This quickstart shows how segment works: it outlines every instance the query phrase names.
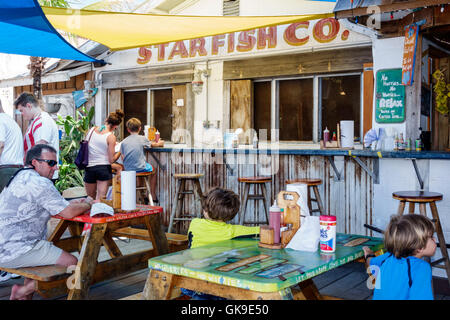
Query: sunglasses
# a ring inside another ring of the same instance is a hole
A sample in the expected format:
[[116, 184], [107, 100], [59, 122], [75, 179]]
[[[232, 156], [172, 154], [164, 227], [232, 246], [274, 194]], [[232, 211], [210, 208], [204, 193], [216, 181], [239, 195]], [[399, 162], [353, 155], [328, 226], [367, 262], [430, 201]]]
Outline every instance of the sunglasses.
[[39, 159], [34, 159], [41, 162], [46, 162], [50, 167], [54, 167], [58, 162], [55, 160]]

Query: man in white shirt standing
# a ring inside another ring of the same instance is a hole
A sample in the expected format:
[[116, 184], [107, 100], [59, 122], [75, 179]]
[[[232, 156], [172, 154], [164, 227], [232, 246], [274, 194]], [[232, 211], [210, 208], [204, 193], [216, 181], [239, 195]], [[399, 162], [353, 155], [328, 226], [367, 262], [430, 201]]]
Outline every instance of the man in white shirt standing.
[[[53, 147], [57, 152], [57, 162], [59, 158], [59, 135], [57, 126], [55, 122], [47, 112], [42, 111], [36, 98], [30, 93], [24, 92], [15, 100], [14, 105], [22, 114], [24, 120], [31, 121], [24, 136], [24, 152], [26, 157], [27, 151], [37, 144], [47, 144]], [[56, 170], [52, 180], [58, 179], [58, 173]]]
[[23, 151], [22, 133], [20, 128], [16, 122], [9, 115], [5, 113], [0, 100], [0, 193], [13, 174], [23, 166], [24, 150]]

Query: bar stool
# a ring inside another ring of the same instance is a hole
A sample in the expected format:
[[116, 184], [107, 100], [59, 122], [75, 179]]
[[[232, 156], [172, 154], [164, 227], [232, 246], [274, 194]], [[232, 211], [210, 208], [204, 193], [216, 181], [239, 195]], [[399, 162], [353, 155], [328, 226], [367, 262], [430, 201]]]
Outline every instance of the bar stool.
[[[239, 182], [244, 183], [244, 194], [240, 212], [239, 222], [241, 225], [248, 224], [268, 224], [269, 222], [268, 216], [267, 201], [268, 200], [267, 195], [267, 191], [265, 183], [273, 180], [269, 177], [242, 177], [237, 179]], [[265, 213], [266, 221], [254, 222], [245, 222], [245, 216], [247, 205], [248, 200], [263, 200], [263, 202]], [[251, 185], [254, 185], [254, 193], [252, 194], [249, 193]], [[261, 193], [257, 193], [258, 185]]]
[[[177, 186], [174, 205], [173, 204], [170, 216], [170, 220], [168, 229], [168, 233], [170, 233], [172, 229], [174, 221], [188, 221], [192, 220], [196, 216], [186, 215], [181, 218], [184, 205], [184, 198], [186, 194], [193, 194], [195, 200], [201, 203], [203, 195], [199, 179], [205, 175], [203, 174], [188, 173], [186, 174], [173, 174], [174, 179], [177, 181]], [[193, 185], [193, 189], [190, 190], [186, 189], [186, 181], [191, 181]], [[199, 211], [196, 217], [200, 218], [201, 216], [201, 211]]]
[[[398, 211], [398, 215], [402, 215], [407, 201], [409, 203], [408, 214], [415, 214], [415, 204], [419, 203], [419, 211], [421, 215], [426, 216], [426, 204], [428, 203], [430, 207], [436, 232], [439, 242], [438, 246], [439, 246], [443, 257], [431, 263], [431, 266], [446, 270], [447, 276], [450, 283], [450, 263], [445, 240], [441, 225], [437, 208], [435, 202], [443, 199], [443, 195], [437, 192], [419, 191], [397, 191], [392, 194], [393, 198], [400, 201]], [[445, 265], [436, 265], [444, 261]]]
[[[328, 215], [325, 212], [319, 191], [318, 186], [322, 184], [322, 180], [320, 179], [314, 179], [302, 178], [304, 179], [300, 179], [286, 180], [286, 184], [299, 183], [305, 184], [308, 186], [307, 191], [308, 189], [307, 196], [308, 206], [310, 213], [317, 212], [319, 212], [321, 216], [322, 215]], [[316, 202], [317, 206], [316, 210], [312, 208], [312, 202]], [[315, 195], [315, 198], [311, 198], [311, 188]]]
[[[151, 193], [151, 188], [150, 179], [151, 175], [155, 174], [155, 170], [151, 172], [136, 172], [136, 195], [137, 203], [144, 204], [144, 200], [146, 195], [148, 195], [149, 203], [152, 207], [154, 204]], [[139, 188], [138, 185], [143, 185]]]

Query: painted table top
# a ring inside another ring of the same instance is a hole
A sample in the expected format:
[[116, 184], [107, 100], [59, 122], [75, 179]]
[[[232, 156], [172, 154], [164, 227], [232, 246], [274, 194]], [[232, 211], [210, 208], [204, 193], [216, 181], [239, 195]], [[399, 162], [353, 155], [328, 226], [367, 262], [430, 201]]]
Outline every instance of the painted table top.
[[58, 215], [52, 216], [55, 218], [65, 220], [80, 222], [93, 224], [106, 223], [121, 220], [125, 220], [163, 212], [163, 208], [158, 206], [141, 205], [137, 205], [136, 208], [140, 210], [135, 212], [121, 213], [116, 213], [112, 216], [100, 217], [90, 217], [89, 212], [75, 217], [70, 219], [64, 218]]
[[[149, 268], [163, 271], [169, 273], [207, 281], [224, 285], [262, 292], [277, 292], [327, 271], [355, 260], [363, 256], [362, 246], [369, 246], [372, 250], [377, 251], [383, 248], [383, 239], [358, 235], [338, 234], [336, 251], [332, 254], [322, 254], [319, 249], [315, 252], [310, 252], [287, 249], [275, 250], [257, 247], [259, 239], [255, 238], [236, 239], [218, 242], [210, 245], [181, 251], [149, 259]], [[352, 247], [343, 245], [358, 238], [368, 239], [365, 243]]]

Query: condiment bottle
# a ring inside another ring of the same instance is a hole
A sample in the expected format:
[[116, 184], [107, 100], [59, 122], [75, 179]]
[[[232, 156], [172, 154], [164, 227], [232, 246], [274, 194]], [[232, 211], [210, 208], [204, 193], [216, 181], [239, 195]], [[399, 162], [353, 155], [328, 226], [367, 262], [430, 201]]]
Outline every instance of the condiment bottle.
[[276, 244], [280, 243], [280, 237], [281, 217], [281, 211], [279, 207], [277, 206], [276, 199], [274, 203], [270, 208], [269, 211], [269, 223], [270, 227], [272, 227], [274, 231], [274, 243]]
[[400, 133], [399, 141], [398, 146], [398, 150], [400, 151], [404, 151], [405, 149], [403, 134], [404, 133]]
[[336, 141], [337, 140], [336, 133], [337, 132], [333, 132], [332, 141]]
[[155, 134], [155, 142], [157, 143], [159, 141], [160, 137], [160, 132], [157, 130]]
[[327, 126], [323, 133], [323, 137], [324, 143], [329, 141], [330, 139], [329, 134], [329, 130], [327, 128]]
[[256, 133], [255, 133], [253, 137], [253, 148], [256, 149], [258, 148], [258, 139]]
[[407, 140], [406, 138], [406, 142], [405, 149], [407, 151], [411, 151], [411, 140], [409, 137]]

